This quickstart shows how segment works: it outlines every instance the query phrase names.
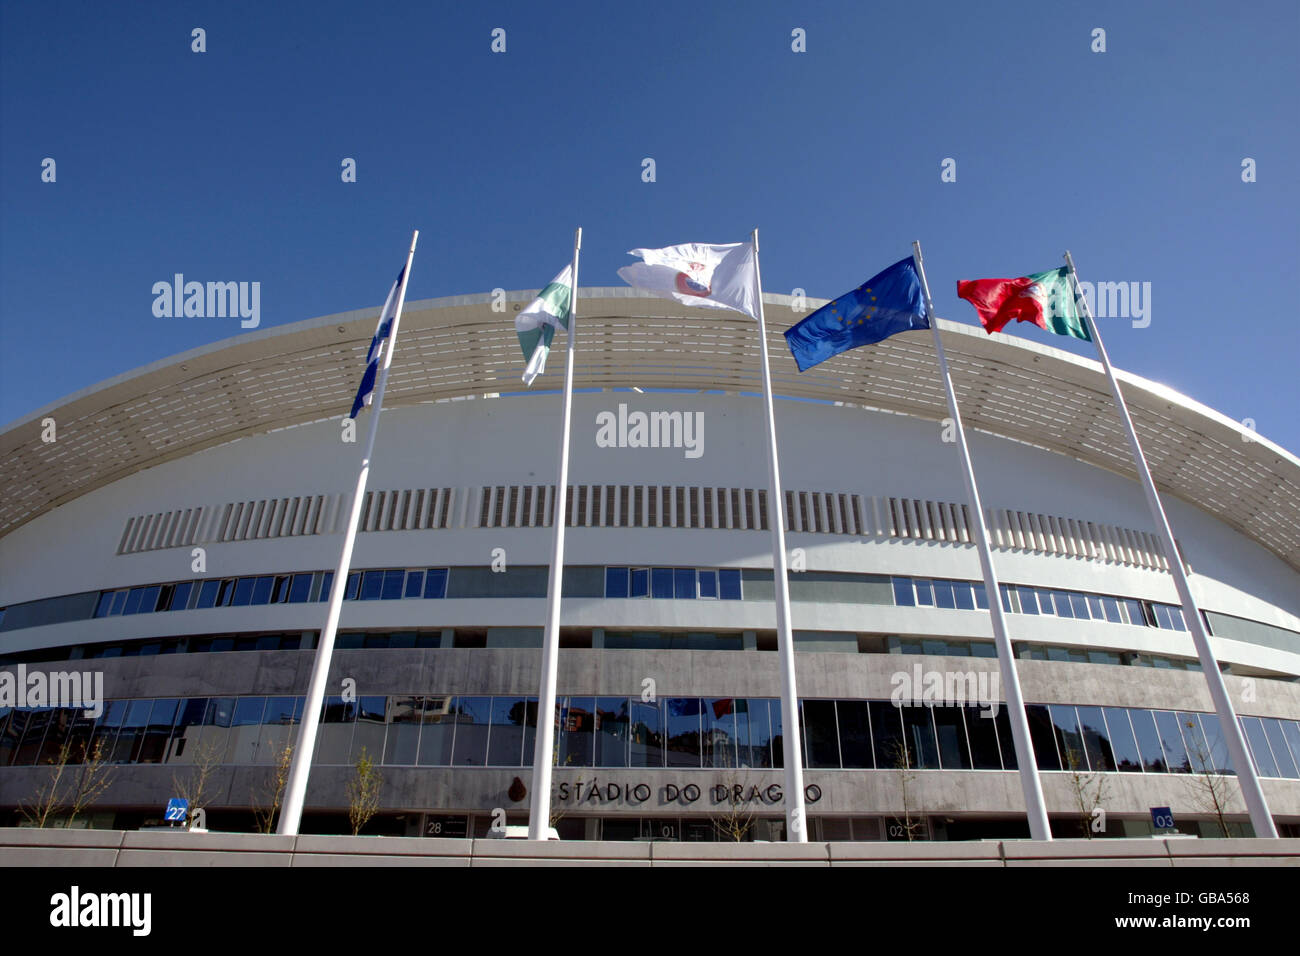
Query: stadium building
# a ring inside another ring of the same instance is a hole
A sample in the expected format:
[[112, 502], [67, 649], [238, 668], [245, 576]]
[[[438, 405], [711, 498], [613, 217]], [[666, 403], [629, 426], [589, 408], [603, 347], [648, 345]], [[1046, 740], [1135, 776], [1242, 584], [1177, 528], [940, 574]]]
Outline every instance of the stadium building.
[[[362, 749], [382, 765], [381, 809], [366, 833], [482, 836], [495, 819], [526, 822], [558, 445], [561, 361], [527, 393], [511, 317], [535, 292], [508, 293], [504, 314], [486, 294], [407, 303], [349, 579], [332, 581], [362, 443], [343, 440], [376, 311], [362, 310], [251, 332], [120, 375], [38, 411], [0, 432], [0, 672], [103, 674], [103, 714], [11, 696], [0, 708], [0, 821], [16, 825], [68, 748], [99, 750], [112, 765], [111, 783], [77, 823], [129, 829], [153, 820], [207, 768], [202, 804], [210, 829], [249, 829], [298, 721], [330, 588], [348, 589], [302, 829], [347, 833], [348, 784]], [[559, 676], [555, 827], [568, 839], [783, 838], [782, 732], [757, 335], [751, 320], [616, 288], [581, 292]], [[779, 332], [798, 318], [788, 297], [767, 295], [785, 505], [811, 840], [966, 839], [1028, 835], [1006, 715], [959, 691], [998, 685], [987, 604], [929, 332], [905, 333], [798, 374]], [[1150, 835], [1152, 807], [1169, 807], [1182, 832], [1218, 835], [1213, 782], [1228, 764], [1221, 734], [1104, 377], [1096, 363], [1020, 339], [944, 322], [943, 334], [967, 426], [1054, 832], [1072, 836], [1101, 819], [1106, 837]], [[1237, 423], [1164, 387], [1125, 373], [1122, 383], [1281, 834], [1300, 836], [1300, 460]], [[1223, 817], [1234, 834], [1250, 828], [1234, 784]], [[917, 698], [933, 673], [947, 690], [941, 701]]]

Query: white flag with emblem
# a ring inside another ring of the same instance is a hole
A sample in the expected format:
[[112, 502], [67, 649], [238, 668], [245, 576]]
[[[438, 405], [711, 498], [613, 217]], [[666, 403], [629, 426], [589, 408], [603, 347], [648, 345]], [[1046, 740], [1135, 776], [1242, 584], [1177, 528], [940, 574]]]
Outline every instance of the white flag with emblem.
[[630, 285], [693, 306], [730, 309], [758, 319], [756, 270], [753, 244], [747, 243], [711, 244], [691, 243], [657, 249], [634, 249], [628, 254], [640, 257], [644, 261], [618, 269], [619, 276]]

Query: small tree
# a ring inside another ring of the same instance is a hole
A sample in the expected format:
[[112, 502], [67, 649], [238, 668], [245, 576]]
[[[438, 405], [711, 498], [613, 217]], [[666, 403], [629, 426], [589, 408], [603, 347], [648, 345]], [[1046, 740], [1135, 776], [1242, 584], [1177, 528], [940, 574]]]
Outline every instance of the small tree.
[[191, 821], [197, 811], [203, 808], [203, 802], [212, 776], [223, 761], [225, 747], [214, 740], [204, 740], [198, 744], [193, 753], [193, 761], [185, 774], [172, 773], [172, 787], [178, 797], [187, 801]]
[[1218, 772], [1212, 755], [1203, 741], [1203, 735], [1195, 725], [1195, 718], [1190, 716], [1183, 723], [1192, 733], [1184, 733], [1192, 773], [1184, 779], [1197, 810], [1213, 814], [1225, 839], [1231, 837], [1227, 817], [1239, 792], [1239, 785], [1230, 777]]
[[357, 835], [369, 820], [378, 812], [383, 781], [383, 776], [363, 745], [360, 751], [352, 776], [347, 785], [346, 791], [349, 803], [349, 818], [353, 836]]
[[43, 782], [39, 783], [30, 802], [19, 806], [23, 817], [37, 828], [45, 828], [58, 816], [65, 813], [64, 828], [70, 828], [77, 817], [98, 799], [110, 785], [115, 768], [108, 765], [104, 756], [104, 743], [101, 738], [88, 752], [85, 741], [79, 743], [79, 761], [72, 760], [74, 746], [71, 741], [66, 741], [60, 746], [57, 756], [49, 762], [49, 770]]
[[292, 760], [293, 744], [286, 744], [277, 754], [277, 759], [265, 789], [259, 795], [255, 790], [253, 810], [259, 831], [266, 834], [273, 833], [288, 778]]
[[1090, 773], [1087, 769], [1084, 754], [1076, 747], [1066, 745], [1065, 752], [1068, 778], [1084, 837], [1091, 839], [1093, 835], [1092, 823], [1095, 811], [1101, 808], [1110, 795], [1110, 785], [1106, 777], [1100, 773]]
[[52, 817], [56, 816], [63, 807], [64, 780], [72, 750], [70, 742], [65, 742], [60, 748], [56, 758], [50, 762], [49, 768], [43, 780], [38, 784], [30, 801], [19, 806], [24, 819], [36, 828], [45, 828]]
[[894, 822], [899, 826], [909, 842], [913, 841], [924, 821], [920, 818], [914, 819], [912, 815], [913, 807], [912, 801], [913, 795], [912, 788], [916, 778], [916, 772], [910, 765], [906, 748], [902, 741], [896, 740], [887, 745], [887, 760], [897, 773], [902, 805], [902, 817], [894, 816]]
[[78, 771], [74, 774], [71, 794], [68, 801], [69, 809], [66, 827], [71, 828], [75, 818], [97, 801], [106, 791], [111, 784], [117, 769], [108, 764], [105, 757], [105, 742], [101, 737], [88, 752], [86, 742], [81, 742], [81, 760]]
[[725, 797], [715, 805], [715, 810], [709, 817], [714, 831], [721, 841], [744, 842], [756, 825], [757, 819], [757, 807], [745, 799], [744, 792], [750, 781], [734, 774], [729, 776], [718, 786], [727, 788]]

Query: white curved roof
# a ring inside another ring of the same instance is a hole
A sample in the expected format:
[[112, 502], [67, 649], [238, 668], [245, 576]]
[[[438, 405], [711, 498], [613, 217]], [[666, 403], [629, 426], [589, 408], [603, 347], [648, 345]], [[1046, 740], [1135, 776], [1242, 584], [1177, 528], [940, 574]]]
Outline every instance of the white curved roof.
[[[358, 310], [251, 332], [144, 366], [41, 408], [0, 431], [0, 536], [64, 502], [152, 466], [251, 434], [346, 414], [355, 393], [378, 310]], [[1233, 421], [1164, 386], [1121, 372], [1122, 385], [1157, 485], [1223, 520], [1300, 570], [1300, 459]], [[1137, 477], [1101, 365], [1037, 343], [940, 321], [964, 420], [969, 427], [1038, 446], [1131, 477]], [[580, 290], [575, 386], [760, 390], [758, 341], [752, 320], [731, 311], [691, 308], [625, 287]], [[494, 311], [488, 294], [407, 302], [385, 400], [386, 408], [470, 395], [521, 391], [521, 357], [511, 318], [537, 291], [506, 293], [506, 312]], [[792, 313], [790, 297], [768, 294], [769, 347], [775, 393], [882, 409], [938, 421], [948, 415], [928, 332], [912, 332], [842, 354], [800, 375], [780, 333], [804, 315]], [[40, 421], [50, 415], [58, 421], [58, 441], [42, 444]], [[555, 358], [540, 388], [559, 388], [564, 365]]]

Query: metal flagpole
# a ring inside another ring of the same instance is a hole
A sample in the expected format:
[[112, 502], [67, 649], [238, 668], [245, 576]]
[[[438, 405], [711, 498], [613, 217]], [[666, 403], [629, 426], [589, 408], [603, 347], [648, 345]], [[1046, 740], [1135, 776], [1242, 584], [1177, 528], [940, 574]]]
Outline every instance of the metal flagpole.
[[389, 370], [396, 341], [412, 260], [419, 234], [417, 229], [413, 234], [381, 367], [377, 380], [372, 404], [367, 442], [351, 504], [349, 519], [338, 566], [332, 581], [326, 625], [320, 636], [289, 776], [285, 789], [283, 806], [277, 832], [281, 835], [296, 835], [299, 829], [336, 634], [375, 442]]
[[1185, 622], [1192, 638], [1242, 791], [1256, 836], [1276, 838], [1278, 835], [1253, 763], [1249, 756], [1243, 734], [1216, 659], [1210, 646], [1203, 618], [1192, 592], [1171, 526], [1164, 510], [1112, 366], [1086, 299], [1081, 293], [1072, 256], [1067, 249], [1065, 254], [1076, 302], [1080, 304], [1089, 327], [1125, 428], [1137, 471], [1183, 608]]
[[782, 733], [784, 757], [784, 785], [787, 813], [787, 841], [807, 843], [807, 826], [802, 758], [801, 730], [797, 700], [794, 647], [791, 623], [784, 522], [784, 510], [780, 479], [771, 379], [759, 264], [758, 229], [752, 233], [762, 375], [767, 427], [769, 476], [768, 516], [772, 526], [774, 586], [782, 692]]
[[575, 233], [568, 326], [568, 344], [562, 412], [560, 457], [553, 512], [553, 549], [548, 577], [547, 620], [543, 644], [528, 836], [529, 840], [545, 840], [550, 826], [551, 785], [555, 740], [557, 673], [569, 457], [571, 413], [574, 371], [579, 259], [582, 231], [580, 226]]
[[934, 338], [937, 359], [945, 389], [949, 411], [955, 426], [955, 434], [967, 492], [971, 523], [974, 529], [978, 555], [982, 571], [1008, 713], [1031, 836], [1034, 840], [1048, 840], [1052, 837], [1012, 646], [1007, 630], [999, 583], [993, 565], [986, 524], [961, 417], [924, 269], [920, 242], [913, 241], [913, 258], [923, 289], [926, 310]]

